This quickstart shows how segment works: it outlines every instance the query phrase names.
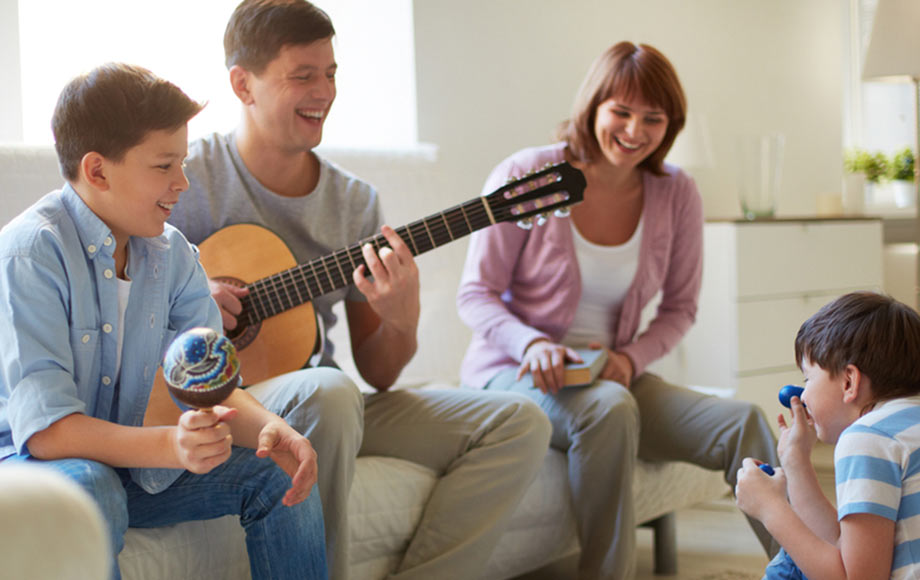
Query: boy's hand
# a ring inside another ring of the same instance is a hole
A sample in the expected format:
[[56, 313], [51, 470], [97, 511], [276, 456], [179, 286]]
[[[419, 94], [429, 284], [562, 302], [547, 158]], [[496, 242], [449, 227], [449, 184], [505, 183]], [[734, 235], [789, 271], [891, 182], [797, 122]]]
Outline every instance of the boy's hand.
[[777, 449], [781, 464], [788, 467], [800, 465], [804, 462], [809, 462], [813, 448], [817, 440], [817, 435], [813, 420], [799, 398], [793, 396], [790, 400], [790, 406], [792, 417], [792, 424], [788, 425], [783, 414], [779, 414], [778, 421], [780, 432]]
[[309, 441], [280, 419], [266, 424], [259, 433], [258, 447], [255, 454], [259, 457], [269, 457], [279, 465], [292, 479], [291, 487], [286, 493], [282, 501], [283, 505], [290, 506], [295, 505], [306, 499], [310, 494], [311, 490], [317, 479], [317, 456]]
[[215, 406], [212, 411], [188, 410], [180, 416], [175, 435], [175, 448], [176, 454], [183, 468], [191, 472], [199, 474], [207, 473], [228, 459], [231, 453], [232, 437], [230, 427], [225, 423], [236, 416], [238, 410], [222, 406]]
[[745, 458], [737, 474], [737, 481], [735, 489], [736, 503], [741, 510], [750, 516], [762, 521], [766, 515], [787, 503], [786, 496], [786, 479], [783, 470], [778, 467], [774, 467], [774, 475], [768, 475], [759, 468], [760, 462], [750, 458]]

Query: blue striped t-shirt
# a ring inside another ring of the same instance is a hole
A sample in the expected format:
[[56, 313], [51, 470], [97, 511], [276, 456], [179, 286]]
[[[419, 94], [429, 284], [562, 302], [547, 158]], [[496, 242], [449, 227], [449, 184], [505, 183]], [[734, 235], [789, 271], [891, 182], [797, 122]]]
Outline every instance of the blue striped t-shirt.
[[920, 395], [884, 402], [849, 426], [841, 435], [835, 448], [835, 470], [838, 520], [855, 513], [867, 513], [881, 516], [896, 521], [894, 555], [891, 578], [914, 578], [920, 575]]

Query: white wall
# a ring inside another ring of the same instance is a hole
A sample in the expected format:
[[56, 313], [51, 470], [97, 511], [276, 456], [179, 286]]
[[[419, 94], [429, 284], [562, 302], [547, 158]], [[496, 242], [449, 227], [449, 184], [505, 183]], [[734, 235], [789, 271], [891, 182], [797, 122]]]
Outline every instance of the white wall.
[[20, 112], [22, 107], [20, 66], [19, 61], [18, 0], [0, 0], [0, 84], [3, 88], [0, 92], [0, 141], [15, 142], [22, 138], [22, 122]]
[[420, 141], [438, 144], [454, 201], [477, 195], [489, 170], [501, 159], [521, 147], [549, 142], [557, 123], [567, 117], [574, 94], [591, 61], [606, 47], [620, 40], [650, 43], [664, 52], [674, 63], [688, 96], [690, 114], [706, 121], [712, 144], [713, 166], [692, 170], [703, 193], [707, 217], [740, 216], [735, 189], [735, 138], [742, 134], [779, 131], [786, 135], [786, 160], [778, 207], [779, 215], [814, 215], [816, 195], [840, 190], [845, 0], [690, 0], [463, 0], [416, 0], [414, 7]]

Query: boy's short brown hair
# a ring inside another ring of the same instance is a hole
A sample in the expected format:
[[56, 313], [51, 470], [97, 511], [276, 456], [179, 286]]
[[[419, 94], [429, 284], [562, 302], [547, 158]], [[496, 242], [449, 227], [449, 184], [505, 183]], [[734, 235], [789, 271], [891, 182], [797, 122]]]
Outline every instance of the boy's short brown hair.
[[259, 76], [274, 59], [285, 45], [305, 45], [334, 36], [335, 31], [330, 18], [324, 11], [305, 0], [244, 0], [234, 11], [229, 20], [224, 35], [225, 63], [228, 69], [237, 65]]
[[823, 307], [800, 327], [795, 340], [795, 355], [797, 364], [801, 367], [805, 357], [835, 378], [851, 363], [870, 379], [875, 402], [914, 395], [920, 393], [920, 315], [913, 309], [886, 295], [870, 292], [854, 292], [842, 296]]
[[70, 81], [60, 94], [53, 114], [52, 125], [56, 149], [62, 173], [66, 180], [74, 181], [78, 178], [81, 159], [90, 151], [117, 162], [121, 161], [128, 150], [142, 142], [152, 130], [176, 130], [184, 125], [202, 109], [203, 105], [194, 101], [175, 85], [138, 66], [120, 63], [107, 63]]
[[678, 134], [684, 127], [686, 120], [686, 98], [677, 74], [672, 64], [660, 51], [649, 45], [623, 41], [611, 46], [594, 61], [576, 95], [571, 117], [560, 125], [557, 136], [560, 140], [565, 141], [574, 157], [583, 162], [590, 163], [598, 159], [601, 154], [595, 135], [594, 126], [597, 108], [601, 103], [611, 98], [642, 99], [650, 105], [662, 108], [668, 119], [668, 126], [662, 142], [656, 150], [638, 166], [655, 174], [664, 175], [663, 163]]

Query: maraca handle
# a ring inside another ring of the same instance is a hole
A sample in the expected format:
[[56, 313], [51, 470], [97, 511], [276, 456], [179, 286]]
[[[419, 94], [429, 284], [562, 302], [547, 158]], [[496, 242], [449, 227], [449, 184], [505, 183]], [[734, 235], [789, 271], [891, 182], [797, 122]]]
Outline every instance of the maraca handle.
[[800, 398], [805, 388], [794, 385], [786, 385], [779, 390], [779, 400], [781, 404], [787, 408], [791, 408], [791, 398], [795, 396]]

